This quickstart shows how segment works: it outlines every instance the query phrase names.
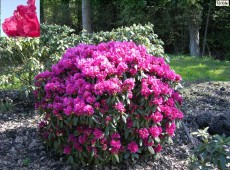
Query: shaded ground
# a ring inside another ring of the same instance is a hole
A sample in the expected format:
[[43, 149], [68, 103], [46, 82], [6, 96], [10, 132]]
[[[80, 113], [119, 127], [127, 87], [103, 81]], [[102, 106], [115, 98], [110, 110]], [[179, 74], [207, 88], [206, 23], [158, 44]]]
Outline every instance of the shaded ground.
[[[52, 151], [47, 151], [42, 143], [39, 139], [37, 131], [37, 124], [40, 119], [40, 116], [24, 103], [20, 102], [20, 98], [17, 99], [18, 104], [16, 111], [10, 112], [0, 113], [0, 169], [6, 170], [19, 169], [46, 170], [52, 169], [55, 170], [63, 170], [74, 169], [69, 166], [64, 158], [56, 156]], [[184, 121], [190, 131], [195, 131], [198, 127], [195, 119], [204, 113], [210, 116], [216, 115], [225, 112], [230, 111], [230, 82], [210, 82], [202, 83], [196, 82], [198, 83], [186, 84], [184, 85], [185, 87], [182, 91], [184, 98], [183, 110], [185, 114], [185, 117]], [[176, 134], [173, 139], [174, 140], [174, 144], [166, 146], [163, 151], [160, 159], [155, 161], [151, 160], [140, 160], [137, 162], [128, 162], [118, 165], [110, 165], [103, 167], [75, 167], [75, 169], [104, 169], [107, 170], [111, 169], [148, 170], [181, 170], [188, 169], [188, 157], [191, 146], [191, 142], [188, 140], [183, 128], [177, 130]], [[1, 97], [4, 93], [0, 93]]]

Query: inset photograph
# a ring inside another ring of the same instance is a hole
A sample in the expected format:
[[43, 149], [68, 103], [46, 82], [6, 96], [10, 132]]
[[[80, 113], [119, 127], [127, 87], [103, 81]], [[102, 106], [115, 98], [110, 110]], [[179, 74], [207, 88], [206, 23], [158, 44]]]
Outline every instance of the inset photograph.
[[11, 37], [39, 37], [40, 35], [40, 0], [16, 0], [12, 1], [6, 0], [1, 0], [1, 36], [6, 37], [6, 36]]

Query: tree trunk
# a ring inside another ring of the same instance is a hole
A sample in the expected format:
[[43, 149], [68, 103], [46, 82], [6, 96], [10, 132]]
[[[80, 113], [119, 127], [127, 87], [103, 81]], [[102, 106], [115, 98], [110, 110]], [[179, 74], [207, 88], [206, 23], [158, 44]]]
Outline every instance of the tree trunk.
[[199, 27], [190, 26], [189, 28], [190, 38], [190, 56], [200, 56], [199, 40]]
[[211, 2], [210, 0], [209, 6], [207, 18], [206, 22], [205, 31], [203, 43], [203, 47], [202, 54], [200, 55], [204, 56], [205, 52], [206, 41], [207, 33], [209, 22], [210, 13], [211, 9]]
[[83, 29], [87, 31], [88, 33], [92, 33], [92, 26], [91, 22], [90, 9], [90, 0], [82, 0], [82, 21]]

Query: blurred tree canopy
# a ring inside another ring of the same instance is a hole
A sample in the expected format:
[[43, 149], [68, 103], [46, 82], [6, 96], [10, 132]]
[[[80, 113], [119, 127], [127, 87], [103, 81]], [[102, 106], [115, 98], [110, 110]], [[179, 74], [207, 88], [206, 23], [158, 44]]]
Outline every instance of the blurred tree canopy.
[[[220, 7], [216, 6], [215, 2], [211, 0], [133, 0], [90, 0], [91, 23], [93, 32], [104, 31], [108, 31], [123, 26], [129, 26], [135, 23], [138, 24], [145, 24], [149, 22], [154, 24], [154, 30], [159, 36], [159, 38], [163, 40], [166, 53], [181, 54], [185, 54], [190, 52], [191, 55], [200, 55], [200, 49], [202, 49], [205, 31], [206, 26], [207, 28], [207, 33], [205, 47], [205, 55], [210, 55], [220, 59], [225, 59], [230, 60], [230, 34], [230, 7]], [[51, 24], [66, 25], [76, 30], [76, 34], [82, 31], [82, 0], [41, 0], [41, 23]], [[191, 48], [195, 48], [198, 53], [191, 53]], [[209, 21], [207, 27], [207, 16], [209, 13]], [[210, 13], [209, 10], [209, 5], [210, 7]]]

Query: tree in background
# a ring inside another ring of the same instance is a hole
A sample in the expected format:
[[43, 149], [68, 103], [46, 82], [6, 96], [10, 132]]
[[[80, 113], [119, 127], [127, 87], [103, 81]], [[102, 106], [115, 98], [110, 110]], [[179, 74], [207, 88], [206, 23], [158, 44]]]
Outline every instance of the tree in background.
[[92, 27], [91, 17], [90, 10], [90, 0], [82, 0], [82, 25], [83, 29], [87, 31], [88, 33], [92, 33], [93, 32]]
[[[131, 0], [87, 0], [87, 3], [91, 5], [86, 8], [90, 12], [91, 16], [87, 18], [91, 23], [91, 27], [94, 32], [107, 31], [123, 26], [129, 26], [135, 23], [145, 24], [149, 22], [154, 24], [154, 31], [158, 34], [159, 38], [163, 40], [166, 53], [181, 54], [185, 54], [189, 53], [193, 56], [200, 56], [200, 44], [204, 45], [204, 36], [210, 0]], [[208, 29], [206, 32], [206, 40], [204, 53], [210, 55], [214, 56], [220, 59], [230, 59], [230, 55], [229, 50], [230, 46], [229, 39], [230, 7], [216, 7], [214, 1], [211, 5], [210, 20], [209, 18]], [[63, 0], [48, 0], [50, 1], [41, 0], [44, 4], [44, 19], [45, 23], [50, 24], [66, 25], [76, 30], [77, 35], [82, 30], [83, 26], [82, 17], [82, 13], [86, 14], [84, 10], [82, 11], [82, 2], [86, 2], [86, 0], [67, 0], [68, 8], [66, 6]], [[67, 15], [66, 10], [70, 13]]]
[[190, 55], [193, 56], [200, 56], [200, 36], [199, 32], [202, 20], [202, 7], [200, 3], [200, 0], [187, 0], [184, 2], [182, 1], [186, 9], [184, 15], [185, 18], [187, 18], [187, 23], [189, 31], [190, 42], [189, 45]]

